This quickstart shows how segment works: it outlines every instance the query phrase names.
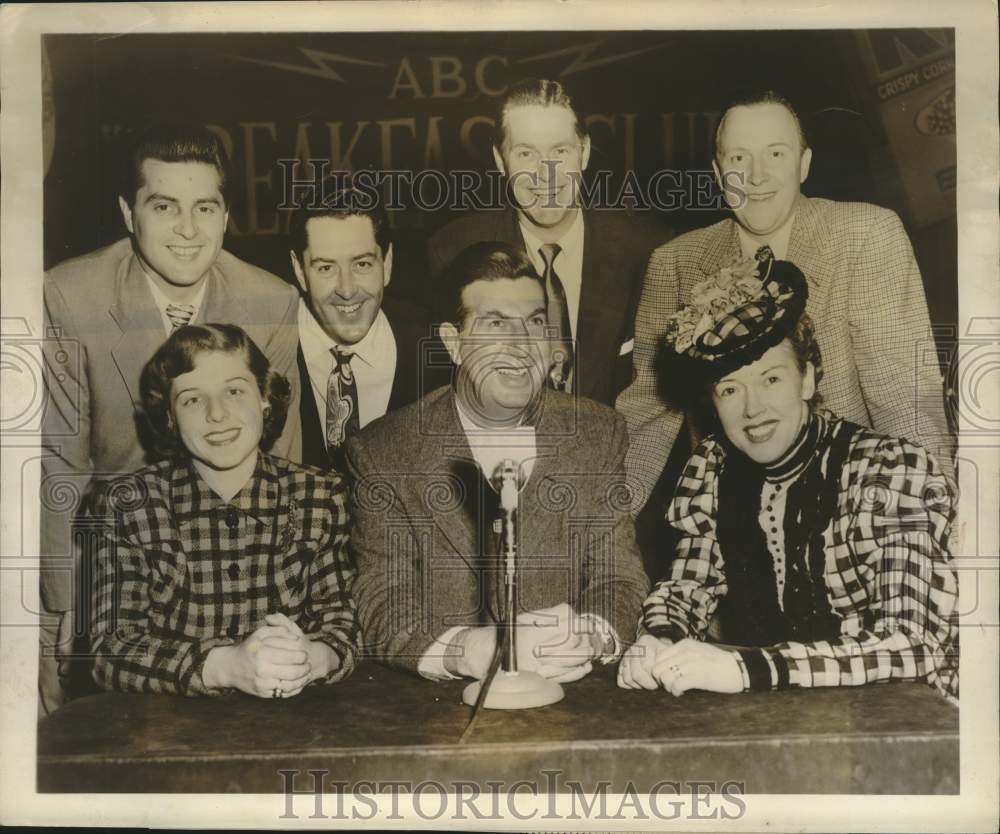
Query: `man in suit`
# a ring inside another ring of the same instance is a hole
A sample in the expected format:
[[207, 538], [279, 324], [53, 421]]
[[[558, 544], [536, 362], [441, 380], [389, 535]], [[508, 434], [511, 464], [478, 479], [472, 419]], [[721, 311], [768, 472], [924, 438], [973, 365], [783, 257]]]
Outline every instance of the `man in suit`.
[[544, 283], [524, 255], [508, 244], [483, 241], [464, 250], [442, 277], [442, 338], [456, 367], [454, 381], [368, 428], [349, 441], [347, 458], [354, 482], [352, 546], [359, 572], [354, 592], [368, 650], [390, 665], [434, 679], [484, 676], [493, 656], [504, 584], [495, 571], [500, 544], [494, 521], [500, 517], [493, 476], [506, 459], [515, 462], [519, 471], [518, 540], [521, 614], [517, 640], [521, 666], [557, 680], [575, 680], [589, 672], [594, 661], [611, 662], [633, 638], [638, 612], [648, 585], [637, 552], [624, 489], [625, 422], [609, 407], [547, 388], [543, 382], [551, 367], [551, 348]]
[[[807, 177], [812, 157], [796, 112], [786, 99], [770, 91], [739, 100], [725, 110], [717, 130], [714, 170], [734, 217], [679, 237], [656, 250], [650, 260], [636, 317], [635, 380], [616, 402], [629, 423], [630, 445], [626, 471], [635, 490], [633, 509], [637, 513], [659, 479], [685, 416], [662, 397], [657, 381], [657, 359], [667, 317], [689, 302], [693, 286], [721, 267], [753, 254], [767, 244], [778, 258], [795, 262], [810, 283], [807, 311], [815, 323], [825, 374], [819, 390], [824, 406], [840, 416], [890, 436], [904, 437], [932, 449], [946, 474], [953, 474], [953, 443], [945, 416], [942, 386], [920, 273], [906, 232], [894, 212], [871, 204], [839, 202], [803, 196], [799, 188]], [[693, 427], [694, 435], [706, 427]]]
[[[290, 378], [296, 408], [299, 384], [295, 364], [295, 290], [277, 277], [241, 261], [221, 248], [228, 218], [227, 161], [219, 139], [200, 125], [159, 125], [140, 135], [125, 162], [119, 204], [129, 237], [97, 251], [60, 264], [46, 275], [44, 284], [46, 389], [48, 397], [42, 423], [43, 447], [41, 494], [41, 596], [42, 600], [40, 694], [42, 710], [48, 713], [65, 699], [54, 652], [66, 655], [75, 634], [85, 628], [85, 616], [73, 617], [81, 544], [74, 541], [73, 524], [85, 538], [87, 511], [101, 485], [148, 462], [141, 440], [139, 377], [145, 364], [174, 328], [192, 322], [239, 322], [267, 356], [274, 370]], [[292, 425], [273, 446], [276, 454], [297, 459], [299, 444]]]
[[429, 268], [432, 282], [457, 253], [473, 242], [488, 240], [506, 241], [525, 253], [547, 282], [550, 327], [557, 327], [569, 343], [569, 358], [557, 369], [560, 387], [609, 405], [630, 380], [634, 317], [643, 272], [652, 249], [668, 237], [654, 222], [611, 210], [597, 211], [580, 206], [580, 178], [590, 159], [590, 141], [582, 119], [564, 88], [556, 81], [531, 79], [515, 84], [499, 102], [493, 151], [496, 164], [507, 177], [512, 203], [505, 211], [483, 210], [451, 222], [433, 236], [429, 245]]
[[385, 295], [392, 273], [393, 253], [387, 217], [380, 201], [348, 184], [327, 194], [319, 204], [302, 203], [293, 214], [291, 264], [304, 299], [298, 310], [299, 343], [297, 359], [302, 386], [300, 416], [302, 431], [303, 463], [344, 472], [343, 449], [346, 438], [379, 417], [417, 399], [431, 372], [420, 360], [429, 335], [429, 316], [414, 305]]

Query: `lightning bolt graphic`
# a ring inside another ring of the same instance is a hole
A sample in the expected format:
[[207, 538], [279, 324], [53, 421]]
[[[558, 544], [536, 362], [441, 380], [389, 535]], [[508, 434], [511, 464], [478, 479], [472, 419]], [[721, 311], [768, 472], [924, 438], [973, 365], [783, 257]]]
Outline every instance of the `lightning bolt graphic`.
[[549, 52], [538, 55], [520, 59], [518, 63], [536, 61], [570, 55], [574, 56], [572, 61], [559, 73], [560, 77], [566, 76], [590, 69], [630, 58], [656, 49], [663, 48], [667, 44], [660, 44], [614, 55], [609, 55], [592, 61], [588, 60], [592, 54], [600, 48], [606, 41], [601, 40], [591, 42]]
[[339, 63], [383, 67], [383, 63], [354, 58], [330, 52], [302, 47], [298, 47], [299, 51], [311, 62], [312, 66], [279, 62], [234, 55], [227, 56], [233, 59], [320, 78], [343, 83], [345, 80], [331, 64]]

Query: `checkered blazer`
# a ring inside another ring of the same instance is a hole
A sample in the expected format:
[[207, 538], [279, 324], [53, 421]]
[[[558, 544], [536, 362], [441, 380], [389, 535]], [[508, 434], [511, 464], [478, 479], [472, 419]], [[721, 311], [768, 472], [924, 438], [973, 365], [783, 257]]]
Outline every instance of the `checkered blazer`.
[[[838, 511], [823, 533], [826, 557], [825, 582], [831, 609], [841, 620], [839, 640], [810, 643], [790, 642], [739, 653], [746, 689], [855, 685], [878, 681], [925, 678], [947, 694], [958, 695], [957, 580], [946, 541], [955, 512], [955, 496], [950, 479], [944, 478], [933, 456], [909, 441], [886, 438], [834, 418], [829, 433], [855, 431], [839, 481]], [[712, 437], [701, 442], [686, 465], [666, 518], [684, 534], [668, 575], [645, 600], [641, 630], [677, 641], [686, 637], [704, 639], [719, 600], [728, 592], [725, 559], [716, 537], [716, 519], [725, 509], [718, 505], [718, 478], [725, 465], [726, 452]]]
[[[869, 204], [799, 197], [787, 257], [801, 269], [808, 281], [809, 295], [806, 311], [814, 321], [825, 373], [818, 389], [826, 407], [841, 417], [892, 437], [902, 437], [932, 450], [946, 475], [953, 476], [953, 442], [945, 417], [942, 382], [920, 273], [904, 228], [894, 212]], [[636, 317], [632, 383], [619, 397], [615, 406], [626, 417], [631, 441], [625, 469], [635, 490], [633, 513], [641, 509], [661, 474], [685, 415], [667, 405], [658, 388], [655, 361], [662, 342], [665, 319], [689, 302], [693, 286], [718, 269], [742, 257], [736, 222], [730, 219], [681, 236], [655, 250], [649, 262]]]
[[228, 503], [215, 494], [189, 462], [161, 462], [115, 482], [106, 496], [108, 527], [99, 551], [93, 614], [94, 677], [103, 688], [193, 695], [220, 694], [225, 690], [208, 690], [202, 679], [203, 664], [212, 648], [239, 643], [264, 624], [265, 615], [282, 611], [310, 637], [326, 642], [341, 660], [325, 683], [347, 677], [355, 664], [358, 628], [350, 589], [355, 574], [347, 553], [347, 490], [343, 478], [261, 453], [252, 479]]

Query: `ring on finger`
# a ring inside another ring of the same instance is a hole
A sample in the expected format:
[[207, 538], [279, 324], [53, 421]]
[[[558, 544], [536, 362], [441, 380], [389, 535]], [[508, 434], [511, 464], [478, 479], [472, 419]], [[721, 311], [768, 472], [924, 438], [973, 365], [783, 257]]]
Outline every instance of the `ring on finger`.
[[272, 692], [272, 697], [276, 699], [281, 699], [284, 694], [283, 690], [279, 687], [275, 687]]

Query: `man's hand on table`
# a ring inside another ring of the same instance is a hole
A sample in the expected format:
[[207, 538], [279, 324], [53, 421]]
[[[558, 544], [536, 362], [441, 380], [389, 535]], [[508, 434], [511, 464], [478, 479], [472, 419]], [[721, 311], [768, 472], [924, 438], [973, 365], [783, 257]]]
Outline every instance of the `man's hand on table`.
[[[518, 617], [516, 633], [518, 671], [534, 671], [543, 676], [558, 682], [570, 682], [580, 679], [592, 670], [592, 661], [601, 655], [603, 641], [598, 639], [589, 623], [585, 624], [566, 602], [553, 607], [525, 613]], [[452, 674], [480, 679], [486, 675], [496, 647], [497, 629], [492, 626], [465, 629], [457, 634], [450, 645], [444, 660], [445, 669]]]

